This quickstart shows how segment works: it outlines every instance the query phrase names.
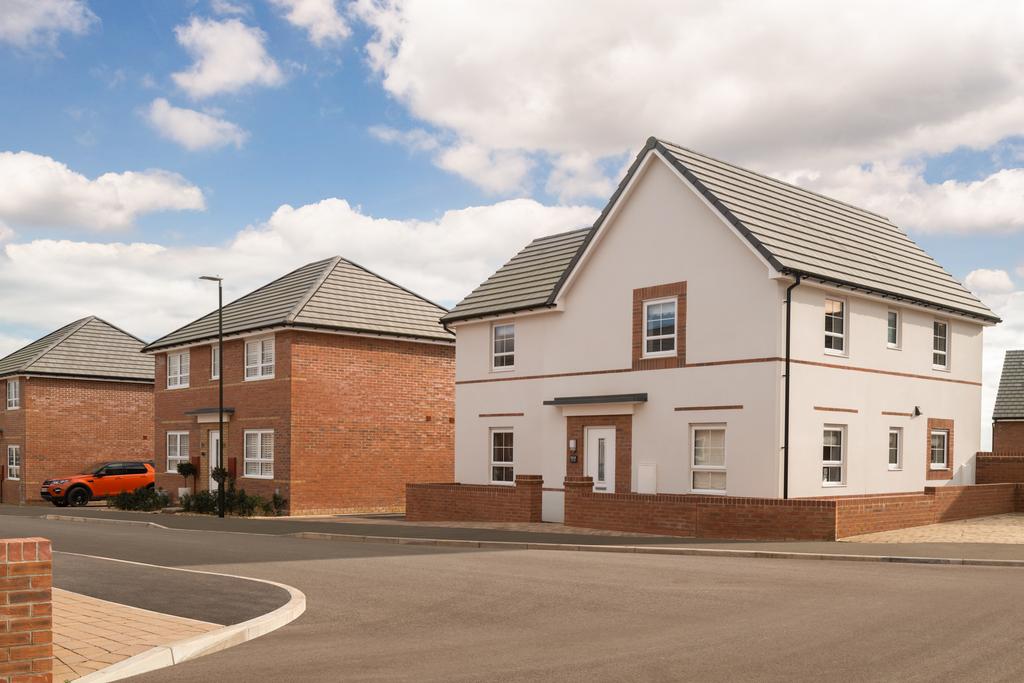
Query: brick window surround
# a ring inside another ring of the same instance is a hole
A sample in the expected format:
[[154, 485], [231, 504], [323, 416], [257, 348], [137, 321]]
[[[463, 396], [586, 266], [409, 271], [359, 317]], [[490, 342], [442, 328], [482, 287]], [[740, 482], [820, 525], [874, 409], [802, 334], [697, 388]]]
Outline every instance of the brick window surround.
[[[585, 428], [590, 427], [614, 427], [616, 431], [615, 484], [615, 493], [627, 493], [631, 491], [631, 475], [632, 459], [631, 455], [632, 433], [632, 414], [620, 415], [566, 416], [566, 476], [577, 477], [584, 476], [585, 450]], [[577, 442], [577, 463], [570, 462], [568, 444], [573, 438]]]
[[[687, 284], [686, 281], [633, 289], [632, 338], [632, 370], [642, 370], [676, 368], [685, 366], [686, 336], [686, 298]], [[677, 301], [676, 318], [676, 355], [653, 358], [643, 358], [644, 330], [644, 302], [654, 299], [668, 298], [675, 297]]]
[[[925, 459], [926, 480], [949, 480], [953, 479], [954, 465], [954, 421], [950, 419], [929, 418], [927, 423]], [[932, 430], [944, 430], [948, 431], [947, 446], [947, 462], [948, 468], [944, 470], [932, 470], [930, 465], [931, 459], [931, 434]]]

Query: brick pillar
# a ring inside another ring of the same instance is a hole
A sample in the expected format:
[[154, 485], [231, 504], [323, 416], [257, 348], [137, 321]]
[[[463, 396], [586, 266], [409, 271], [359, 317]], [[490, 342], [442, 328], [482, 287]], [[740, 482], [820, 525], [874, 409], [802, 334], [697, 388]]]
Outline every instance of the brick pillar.
[[587, 526], [586, 513], [582, 508], [579, 498], [584, 494], [589, 494], [593, 492], [593, 478], [589, 476], [566, 476], [564, 480], [564, 524], [571, 526]]
[[542, 500], [543, 478], [541, 475], [529, 475], [521, 474], [515, 476], [515, 483], [517, 492], [517, 496], [520, 496], [528, 510], [528, 522], [542, 522]]
[[18, 539], [0, 539], [0, 683], [52, 683], [52, 609], [51, 598], [52, 576], [51, 542], [42, 538], [22, 538]]

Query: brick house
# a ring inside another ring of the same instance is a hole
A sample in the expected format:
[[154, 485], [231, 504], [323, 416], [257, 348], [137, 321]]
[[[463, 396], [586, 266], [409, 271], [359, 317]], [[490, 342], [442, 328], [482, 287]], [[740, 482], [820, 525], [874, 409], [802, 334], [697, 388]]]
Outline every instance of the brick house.
[[107, 459], [151, 460], [153, 456], [153, 359], [140, 354], [145, 342], [93, 315], [69, 324], [0, 359], [0, 452], [3, 456], [2, 502], [40, 501], [40, 485], [43, 479], [76, 472], [96, 461]]
[[210, 473], [218, 442], [218, 376], [224, 372], [224, 466], [235, 475], [238, 487], [267, 498], [276, 493], [287, 499], [290, 514], [304, 514], [403, 510], [405, 483], [451, 479], [453, 466], [454, 412], [454, 337], [438, 320], [447, 310], [345, 259], [336, 257], [303, 266], [225, 306], [223, 363], [218, 357], [216, 310], [152, 342], [144, 350], [156, 358], [155, 414], [157, 486], [179, 496], [186, 483], [175, 473], [178, 462], [191, 459], [200, 469], [198, 489], [217, 490]]
[[[410, 508], [432, 510], [414, 518], [453, 516], [459, 497], [465, 510], [513, 510], [517, 519], [542, 519], [586, 525], [589, 515], [630, 528], [685, 533], [694, 518], [734, 520], [745, 515], [742, 500], [759, 499], [770, 528], [776, 512], [794, 515], [791, 521], [834, 504], [802, 502], [780, 507], [778, 499], [847, 497], [908, 492], [974, 483], [974, 455], [980, 444], [982, 330], [1000, 320], [895, 225], [881, 216], [651, 137], [593, 226], [534, 240], [442, 318], [457, 334], [455, 485], [410, 488]], [[586, 495], [580, 494], [580, 478], [592, 479]]]
[[1007, 350], [1005, 356], [997, 396], [993, 412], [993, 424], [992, 449], [994, 453], [1024, 453], [1024, 350]]

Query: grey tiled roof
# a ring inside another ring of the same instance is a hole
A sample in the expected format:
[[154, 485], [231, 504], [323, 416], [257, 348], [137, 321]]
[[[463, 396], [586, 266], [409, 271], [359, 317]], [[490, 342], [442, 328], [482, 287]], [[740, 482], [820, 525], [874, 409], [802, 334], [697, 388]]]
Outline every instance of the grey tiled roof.
[[510, 311], [519, 311], [548, 305], [571, 264], [580, 252], [593, 228], [586, 228], [535, 239], [465, 298], [444, 319], [455, 320]]
[[1024, 350], [1008, 350], [1005, 355], [1003, 367], [993, 415], [993, 419], [1024, 419]]
[[[585, 236], [577, 251], [581, 255], [649, 151], [656, 150], [716, 208], [767, 262], [780, 272], [945, 311], [958, 313], [989, 322], [1000, 322], [993, 312], [944, 270], [901, 229], [882, 216], [781, 181], [699, 154], [671, 143], [650, 138], [591, 230], [571, 233]], [[564, 262], [565, 272], [559, 277], [545, 270], [542, 284], [555, 281], [546, 300], [541, 302], [526, 282], [499, 277], [503, 271], [538, 243], [533, 243], [453, 309], [446, 318], [447, 322], [494, 313], [499, 304], [507, 312], [554, 305], [562, 284], [579, 257], [549, 262], [549, 266]], [[477, 294], [486, 288], [486, 298]]]
[[[454, 336], [439, 323], [445, 309], [346, 259], [336, 257], [305, 265], [224, 306], [224, 331], [226, 335], [283, 326], [356, 332], [435, 340], [452, 341]], [[218, 330], [218, 311], [214, 311], [156, 340], [145, 348], [149, 351], [216, 338]]]
[[154, 376], [153, 358], [141, 354], [144, 342], [99, 318], [91, 316], [69, 324], [16, 351], [0, 360], [0, 376], [26, 374], [152, 381]]

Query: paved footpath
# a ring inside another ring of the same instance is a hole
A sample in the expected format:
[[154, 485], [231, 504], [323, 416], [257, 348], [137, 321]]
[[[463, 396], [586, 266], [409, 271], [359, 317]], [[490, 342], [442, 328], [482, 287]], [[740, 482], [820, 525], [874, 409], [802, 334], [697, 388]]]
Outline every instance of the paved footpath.
[[[1019, 621], [1024, 609], [1021, 568], [709, 557], [670, 557], [636, 554], [483, 549], [310, 540], [277, 535], [171, 530], [136, 525], [82, 524], [43, 520], [34, 515], [0, 517], [5, 535], [51, 537], [57, 557], [81, 553], [254, 577], [289, 584], [306, 593], [308, 609], [299, 619], [254, 641], [134, 679], [141, 682], [206, 683], [213, 680], [348, 681], [546, 681], [697, 680], [819, 681], [823, 678], [865, 681], [1023, 680]], [[211, 604], [225, 601], [198, 585], [195, 591]], [[163, 590], [157, 582], [138, 580], [156, 592]], [[172, 602], [183, 593], [178, 589], [163, 596]]]

